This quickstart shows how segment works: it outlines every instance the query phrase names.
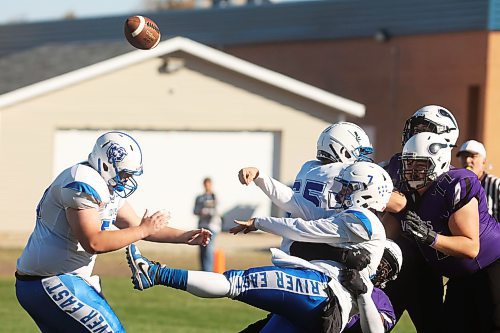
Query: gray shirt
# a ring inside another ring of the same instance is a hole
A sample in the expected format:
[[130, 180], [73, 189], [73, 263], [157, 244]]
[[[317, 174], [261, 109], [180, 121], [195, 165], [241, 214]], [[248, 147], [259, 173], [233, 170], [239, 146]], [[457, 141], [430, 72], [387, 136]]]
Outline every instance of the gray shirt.
[[221, 229], [221, 219], [218, 213], [217, 208], [217, 201], [214, 193], [204, 193], [196, 197], [194, 209], [193, 211], [195, 215], [199, 216], [199, 220], [198, 225], [199, 228], [205, 228], [209, 229], [213, 232], [219, 232]]

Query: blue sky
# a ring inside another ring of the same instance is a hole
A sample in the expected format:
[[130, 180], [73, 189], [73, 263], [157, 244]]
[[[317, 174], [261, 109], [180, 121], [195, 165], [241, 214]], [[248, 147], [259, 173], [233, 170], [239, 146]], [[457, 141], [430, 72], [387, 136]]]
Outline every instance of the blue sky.
[[[66, 14], [70, 12], [75, 13], [78, 18], [109, 16], [127, 14], [141, 11], [144, 7], [144, 0], [4, 0], [0, 12], [0, 24], [4, 24], [21, 21], [26, 22], [38, 21], [55, 20], [62, 18]], [[275, 2], [294, 1], [302, 1], [300, 0], [274, 0]]]
[[92, 17], [118, 15], [134, 12], [143, 8], [141, 0], [44, 0], [5, 0], [0, 11], [0, 24], [4, 24], [15, 21], [38, 21], [59, 19], [69, 12], [74, 12], [79, 17]]

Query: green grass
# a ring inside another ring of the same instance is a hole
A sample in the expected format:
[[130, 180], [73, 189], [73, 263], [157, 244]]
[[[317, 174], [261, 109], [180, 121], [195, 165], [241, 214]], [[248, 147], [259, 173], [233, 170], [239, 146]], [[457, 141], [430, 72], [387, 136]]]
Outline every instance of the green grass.
[[[107, 299], [128, 332], [167, 332], [189, 333], [202, 332], [212, 333], [237, 332], [250, 323], [265, 316], [265, 312], [242, 303], [228, 299], [200, 299], [180, 291], [159, 287], [141, 292], [133, 290], [129, 278], [121, 277], [103, 278], [103, 289]], [[0, 313], [1, 332], [38, 332], [34, 323], [16, 301], [14, 286], [14, 278], [1, 277], [0, 282], [0, 298], [2, 302]], [[404, 316], [393, 332], [398, 333], [406, 333], [415, 332], [411, 322]]]
[[[122, 252], [100, 255], [97, 261], [95, 272], [101, 276], [104, 294], [126, 329], [130, 333], [138, 332], [211, 333], [237, 332], [252, 322], [265, 317], [265, 312], [242, 303], [228, 299], [200, 299], [189, 294], [168, 288], [158, 287], [141, 292], [133, 290], [129, 276], [130, 272], [128, 268]], [[20, 249], [0, 249], [0, 332], [4, 333], [13, 332], [38, 332], [36, 325], [19, 304], [16, 300], [13, 273], [15, 269], [15, 261], [20, 253]], [[228, 269], [237, 269], [270, 264], [268, 251], [246, 251], [227, 254]], [[198, 269], [195, 253], [180, 253], [175, 256], [169, 253], [146, 251], [151, 257], [176, 267], [182, 267], [190, 269]], [[415, 329], [407, 315], [405, 314], [392, 333], [414, 333]]]
[[130, 279], [113, 279], [113, 281], [105, 281], [106, 295], [111, 305], [121, 319], [124, 326], [129, 332], [163, 332], [167, 331], [184, 333], [205, 332], [236, 332], [250, 323], [265, 316], [265, 312], [236, 301], [228, 299], [201, 299], [180, 291], [161, 287], [141, 292], [133, 290]]
[[[120, 319], [127, 332], [177, 332], [182, 333], [209, 332], [236, 332], [252, 322], [265, 316], [265, 312], [230, 299], [201, 299], [179, 291], [168, 288], [157, 288], [140, 292], [132, 289], [132, 285], [129, 278], [103, 278], [103, 287], [106, 297]], [[36, 326], [32, 320], [24, 311], [16, 301], [13, 278], [0, 278], [0, 297], [2, 301], [0, 312], [1, 332], [38, 332]]]
[[400, 320], [396, 326], [391, 332], [392, 333], [415, 333], [416, 331], [414, 326], [412, 322], [407, 313], [408, 312], [404, 312], [404, 313]]

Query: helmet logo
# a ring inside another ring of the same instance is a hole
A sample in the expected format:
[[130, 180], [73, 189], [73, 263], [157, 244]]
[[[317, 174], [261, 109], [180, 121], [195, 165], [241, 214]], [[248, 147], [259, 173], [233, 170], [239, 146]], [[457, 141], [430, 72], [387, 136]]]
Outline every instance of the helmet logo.
[[357, 132], [358, 131], [354, 131], [355, 140], [359, 143], [360, 143], [361, 139], [361, 138]]
[[106, 155], [107, 153], [108, 162], [110, 163], [123, 161], [123, 160], [127, 154], [127, 151], [122, 147], [116, 143], [112, 143], [108, 149], [107, 150]]
[[448, 145], [441, 143], [433, 143], [429, 146], [428, 150], [430, 153], [434, 155], [438, 153], [441, 149], [449, 147], [448, 146]]
[[440, 115], [450, 119], [450, 120], [455, 126], [455, 130], [458, 127], [456, 122], [450, 114], [450, 113], [445, 110], [440, 108], [438, 112]]

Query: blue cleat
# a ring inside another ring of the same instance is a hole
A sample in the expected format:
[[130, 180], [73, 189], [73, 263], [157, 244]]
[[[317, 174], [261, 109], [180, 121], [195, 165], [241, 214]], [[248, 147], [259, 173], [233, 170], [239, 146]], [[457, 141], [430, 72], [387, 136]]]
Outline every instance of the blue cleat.
[[135, 289], [142, 290], [149, 288], [155, 285], [160, 267], [161, 267], [159, 263], [151, 261], [142, 255], [139, 250], [135, 244], [130, 244], [126, 249], [126, 255], [129, 266], [132, 272], [132, 281]]

